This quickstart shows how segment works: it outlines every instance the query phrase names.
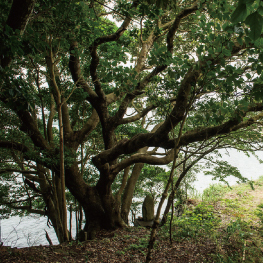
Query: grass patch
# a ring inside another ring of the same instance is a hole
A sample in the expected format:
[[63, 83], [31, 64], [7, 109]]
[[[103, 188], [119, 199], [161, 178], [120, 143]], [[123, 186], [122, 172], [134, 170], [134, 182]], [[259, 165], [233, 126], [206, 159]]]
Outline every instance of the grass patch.
[[202, 201], [205, 202], [211, 203], [216, 202], [222, 199], [225, 194], [231, 190], [232, 189], [222, 184], [213, 184], [215, 185], [210, 185], [209, 188], [205, 189], [201, 197]]

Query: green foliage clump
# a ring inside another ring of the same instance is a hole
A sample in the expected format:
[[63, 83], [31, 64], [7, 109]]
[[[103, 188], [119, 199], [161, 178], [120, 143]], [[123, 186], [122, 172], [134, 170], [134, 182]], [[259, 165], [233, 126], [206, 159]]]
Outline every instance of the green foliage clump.
[[173, 238], [177, 239], [186, 238], [196, 238], [207, 234], [211, 234], [218, 225], [221, 220], [215, 215], [213, 206], [204, 203], [200, 203], [192, 210], [186, 210], [182, 216], [174, 219], [173, 224]]

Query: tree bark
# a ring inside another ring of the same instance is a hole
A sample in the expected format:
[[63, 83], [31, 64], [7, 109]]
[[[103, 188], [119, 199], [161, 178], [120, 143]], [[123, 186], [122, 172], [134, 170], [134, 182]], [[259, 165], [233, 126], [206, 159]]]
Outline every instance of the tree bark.
[[131, 205], [135, 187], [140, 174], [142, 169], [144, 165], [143, 163], [137, 163], [139, 164], [135, 164], [131, 175], [127, 182], [123, 195], [123, 199], [121, 207], [121, 216], [125, 223], [128, 224], [128, 217]]

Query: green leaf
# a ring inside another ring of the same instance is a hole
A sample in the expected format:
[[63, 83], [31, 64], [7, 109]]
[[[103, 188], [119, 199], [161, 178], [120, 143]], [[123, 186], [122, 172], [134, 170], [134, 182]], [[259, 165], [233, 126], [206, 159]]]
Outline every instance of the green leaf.
[[244, 21], [245, 17], [246, 19], [247, 13], [247, 9], [246, 4], [239, 4], [235, 11], [232, 13], [231, 17], [231, 21], [234, 22], [240, 22]]
[[250, 38], [249, 37], [245, 37], [245, 42], [248, 47], [250, 44]]
[[214, 51], [212, 47], [209, 47], [208, 52], [210, 54], [214, 54]]
[[262, 64], [263, 62], [263, 53], [260, 53], [259, 55], [259, 59]]
[[227, 56], [231, 56], [231, 51], [227, 49], [223, 49], [223, 54]]
[[257, 11], [251, 14], [246, 18], [245, 23], [250, 26], [251, 32], [250, 30], [249, 37], [253, 40], [255, 40], [259, 38], [261, 34], [263, 22], [263, 18]]
[[248, 73], [247, 72], [246, 77], [249, 79], [251, 79], [251, 75]]
[[257, 74], [259, 74], [260, 75], [262, 71], [263, 67], [260, 65], [258, 65], [257, 68]]
[[261, 15], [263, 15], [263, 6], [260, 6], [257, 10], [257, 12]]
[[237, 40], [240, 45], [243, 45], [243, 39], [240, 37], [238, 37]]

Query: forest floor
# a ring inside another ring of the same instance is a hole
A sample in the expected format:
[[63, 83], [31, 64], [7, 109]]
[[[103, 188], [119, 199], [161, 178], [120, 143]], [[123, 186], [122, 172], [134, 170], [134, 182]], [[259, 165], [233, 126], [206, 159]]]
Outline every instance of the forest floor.
[[[263, 231], [261, 219], [263, 220], [263, 209], [257, 208], [263, 201], [263, 178], [262, 178], [254, 184], [255, 189], [253, 191], [248, 184], [242, 184], [235, 187], [231, 190], [225, 187], [219, 186], [211, 187], [197, 206], [189, 208], [188, 212], [180, 218], [176, 218], [172, 227], [172, 232], [173, 242], [171, 243], [169, 239], [169, 224], [161, 228], [156, 239], [155, 246], [152, 255], [152, 262], [156, 263], [158, 262], [163, 263], [167, 262], [180, 263], [194, 262], [198, 263], [205, 262], [263, 262]], [[150, 230], [145, 228], [140, 228], [131, 227], [124, 229], [119, 229], [113, 232], [109, 232], [103, 231], [99, 232], [95, 240], [83, 242], [71, 242], [53, 246], [39, 246], [23, 248], [13, 248], [2, 246], [0, 248], [0, 262], [97, 262], [101, 263], [128, 262], [145, 262], [150, 232]]]
[[[101, 232], [98, 236], [96, 240], [79, 243], [72, 243], [53, 246], [40, 246], [16, 249], [18, 248], [8, 248], [4, 247], [0, 248], [0, 262], [89, 262], [104, 263], [108, 262], [112, 263], [119, 262], [144, 262], [146, 255], [148, 239], [150, 231], [142, 228], [135, 228], [133, 229], [128, 229], [118, 230], [113, 233], [109, 234], [105, 232]], [[205, 243], [193, 243], [189, 241], [175, 242], [171, 245], [169, 240], [160, 240], [158, 237], [156, 241], [157, 247], [153, 252], [153, 258], [152, 262], [158, 262], [162, 263], [167, 262], [178, 262], [182, 263], [191, 262], [201, 262], [206, 259], [209, 254], [215, 249], [215, 245], [209, 242]]]

